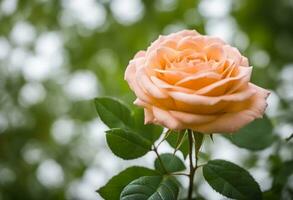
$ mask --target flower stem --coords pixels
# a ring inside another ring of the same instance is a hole
[[[154,144],[153,146],[153,150],[157,156],[158,159],[161,165],[164,172],[168,174],[168,172],[159,154],[156,146]]]
[[[193,188],[194,182],[193,183],[195,171],[197,167],[198,166],[194,167],[193,165],[193,161],[192,157],[193,159],[192,153],[193,155],[193,140],[192,131],[190,130],[188,130],[189,147],[189,157],[190,167],[189,180],[189,184],[188,195],[187,199],[189,200],[193,200],[192,199]]]

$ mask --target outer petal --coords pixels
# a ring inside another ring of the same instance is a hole
[[[137,70],[136,65],[142,64],[140,63],[142,62],[138,60],[140,59],[135,59],[131,61],[130,62],[125,72],[125,79],[128,83],[131,89],[135,92],[136,96],[143,100],[147,102],[151,102],[153,101],[152,98],[147,95],[139,86],[136,81],[136,72]]]
[[[266,90],[252,84],[251,83],[251,87],[254,87],[257,91],[257,93],[251,98],[251,102],[248,108],[244,109],[243,111],[232,113],[227,113],[220,116],[215,120],[209,123],[204,124],[200,125],[196,125],[189,128],[204,133],[231,133],[235,132],[244,126],[252,121],[257,118],[261,118],[262,117],[266,107],[267,107],[266,99],[269,95],[269,91]]]
[[[239,51],[239,50],[234,47],[231,47],[230,45],[226,45],[223,47],[226,53],[228,59],[229,59],[233,60],[236,64],[238,66],[242,64],[246,64],[245,60],[244,63],[242,57],[242,56]]]
[[[178,31],[180,32],[173,33],[169,35],[163,35],[159,36],[157,40],[154,41],[148,49],[147,51],[151,51],[156,49],[160,46],[166,46],[165,44],[169,41],[178,41],[182,38],[192,36],[199,36],[200,34],[194,30],[184,30],[182,31]]]
[[[145,108],[144,111],[144,123],[147,124],[148,124],[154,121],[154,116],[151,109]]]
[[[145,91],[153,97],[155,98],[162,99],[164,99],[170,97],[166,94],[155,85],[153,83],[150,79],[146,73],[145,69],[144,68],[140,68],[137,72],[136,77],[136,81],[142,89],[143,87]]]
[[[240,91],[236,93],[224,95],[218,97],[214,97],[204,96],[193,94],[189,94],[178,92],[168,92],[172,98],[176,101],[184,103],[188,105],[214,105],[220,102],[234,102],[243,101],[247,99],[252,96],[256,92],[254,88],[250,87],[247,88],[247,89]]]
[[[170,110],[172,111],[169,111],[175,118],[183,123],[187,126],[194,125],[196,124],[199,125],[201,124],[210,122],[214,120],[219,116],[217,115],[208,115],[194,114],[185,112]]]
[[[183,129],[185,128],[182,123],[173,116],[169,111],[153,106],[152,108],[153,114],[155,118],[155,123],[157,123],[166,127],[173,130],[178,130]]]

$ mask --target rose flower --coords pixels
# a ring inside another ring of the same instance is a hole
[[[134,103],[144,108],[145,118],[145,123],[152,123],[159,124],[170,129],[176,130],[189,129],[204,133],[231,133],[236,131],[245,125],[257,118],[261,118],[267,105],[266,100],[269,94],[267,90],[250,83],[252,68],[248,63],[247,58],[241,55],[237,49],[227,44],[219,38],[201,35],[195,31],[185,30],[165,36],[161,36],[148,47],[147,51],[139,51],[129,63],[125,73],[125,77],[130,87],[135,93],[137,97]]]

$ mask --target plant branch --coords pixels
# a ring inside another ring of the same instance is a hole
[[[162,167],[162,168],[167,175],[168,173],[168,171],[167,171],[165,166],[159,154],[156,146],[154,145],[153,144],[153,149],[152,149],[155,153],[156,154],[159,161]]]
[[[157,148],[166,140],[169,135],[171,131],[170,129],[166,131],[165,134],[165,135],[162,139],[158,144],[156,148]]]
[[[189,180],[189,184],[188,195],[187,199],[190,200],[192,200],[193,186],[193,182],[195,171],[196,168],[193,165],[193,161],[192,157],[193,151],[193,140],[192,131],[190,130],[188,130],[189,149],[189,157],[190,167]]]
[[[170,175],[177,175],[188,176],[189,178],[189,174],[183,173],[173,173]]]

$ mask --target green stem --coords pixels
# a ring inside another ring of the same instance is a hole
[[[189,177],[189,174],[183,173],[172,173],[171,175],[185,176]]]
[[[189,159],[190,165],[189,182],[188,195],[187,199],[190,200],[192,200],[193,186],[194,184],[193,179],[194,181],[194,176],[196,168],[196,167],[193,166],[192,153],[193,155],[193,140],[192,131],[190,130],[188,130],[189,147]]]
[[[154,144],[153,149],[153,150],[157,156],[158,159],[165,173],[168,174],[168,171],[167,171],[165,166],[162,160],[161,159],[160,155],[159,154],[156,146]]]

